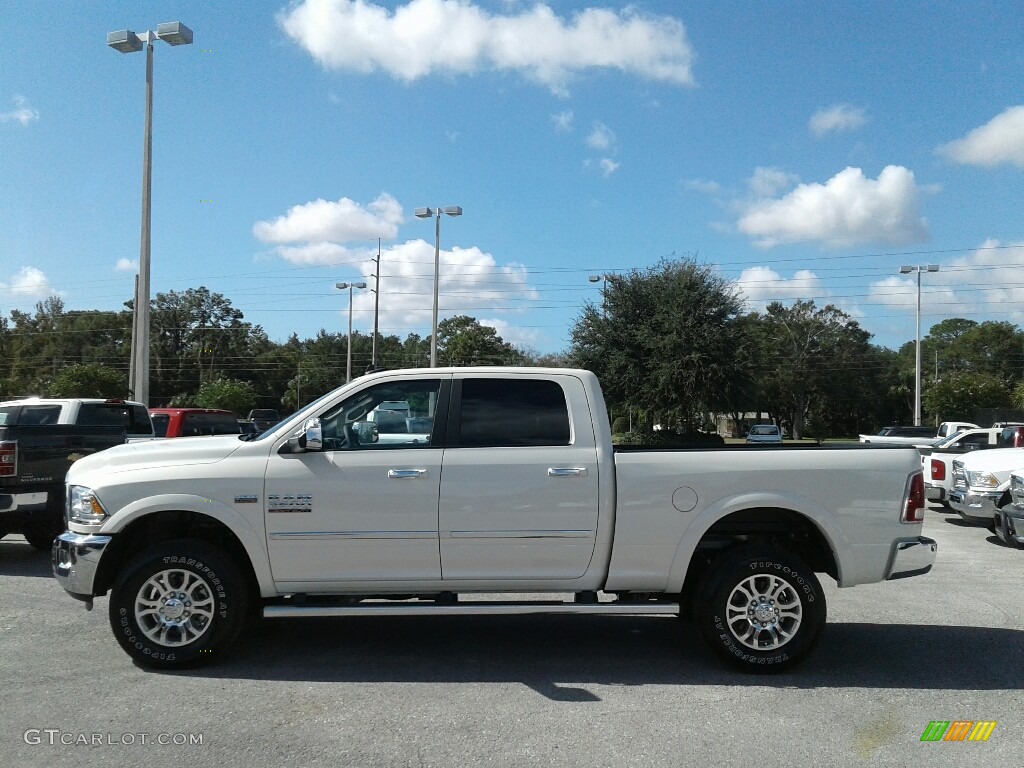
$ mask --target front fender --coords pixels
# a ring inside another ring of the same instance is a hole
[[[272,595],[274,590],[263,530],[255,527],[250,519],[232,507],[222,502],[199,495],[198,494],[162,494],[132,501],[115,513],[99,530],[99,534],[114,535],[146,516],[160,512],[183,511],[201,514],[220,522],[236,536],[244,548],[252,566],[262,595]]]
[[[843,563],[849,561],[851,546],[845,531],[837,524],[835,514],[812,500],[795,494],[764,492],[746,492],[724,497],[705,507],[687,526],[679,543],[670,569],[667,591],[676,592],[681,590],[691,561],[699,543],[713,525],[733,513],[761,509],[779,509],[795,512],[810,520],[823,535],[836,559],[838,582],[843,584]]]

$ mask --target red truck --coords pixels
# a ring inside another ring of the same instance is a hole
[[[237,418],[231,411],[216,409],[188,408],[153,408],[149,410],[156,436],[165,438],[209,435],[240,434],[241,430]]]

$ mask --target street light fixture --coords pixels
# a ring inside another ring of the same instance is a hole
[[[462,215],[463,211],[460,206],[450,206],[443,208],[432,209],[428,207],[414,209],[414,216],[422,219],[435,217],[436,221],[435,234],[435,256],[434,269],[432,330],[431,339],[430,368],[436,367],[436,354],[438,311],[439,263],[440,237],[440,218],[442,213],[452,217]]]
[[[916,365],[915,372],[915,392],[914,425],[919,427],[921,423],[921,304],[921,271],[932,272],[938,272],[941,268],[936,264],[914,266],[906,265],[900,266],[900,274],[916,273],[917,277],[916,333],[915,338]]]
[[[602,300],[602,317],[606,317],[606,294],[608,275],[606,274],[602,274],[600,275],[592,275],[588,276],[588,282],[595,283],[602,282],[601,292]]]
[[[345,282],[337,282],[336,287],[341,290],[348,289],[349,293],[348,330],[347,355],[347,374],[346,383],[350,382],[352,378],[352,357],[351,353],[352,339],[352,316],[353,288],[365,289],[368,285],[364,282],[349,283]]]
[[[146,70],[146,90],[142,198],[142,214],[140,247],[139,272],[134,301],[135,309],[133,318],[132,349],[129,386],[135,399],[148,406],[149,394],[149,348],[151,192],[152,136],[153,40],[159,39],[173,46],[192,44],[193,40],[193,31],[178,21],[159,24],[156,30],[138,35],[129,29],[107,33],[107,45],[122,53],[140,52],[145,42],[147,59]]]

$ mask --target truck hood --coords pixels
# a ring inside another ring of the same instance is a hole
[[[80,459],[73,464],[68,474],[68,481],[73,483],[77,475],[99,472],[120,472],[148,468],[158,465],[172,465],[179,466],[215,463],[223,459],[245,444],[237,435],[208,436],[158,439],[115,446]]]
[[[1006,448],[1002,449],[990,449],[971,453],[962,459],[965,471],[985,471],[1007,475],[1014,470],[1024,468],[1024,448]]]

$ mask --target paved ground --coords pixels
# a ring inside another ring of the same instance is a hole
[[[205,766],[259,768],[266,766],[578,766],[619,768],[637,766],[1020,766],[1024,761],[1024,552],[1002,546],[983,529],[960,525],[953,517],[932,510],[924,531],[940,542],[938,565],[929,576],[839,591],[826,582],[830,616],[821,648],[803,668],[779,677],[750,677],[725,670],[701,646],[692,627],[672,618],[570,617],[387,618],[271,622],[222,663],[197,671],[161,675],[136,668],[116,645],[107,626],[105,598],[91,614],[65,596],[50,576],[49,559],[13,536],[0,542],[0,766]],[[921,743],[920,735],[931,720],[998,721],[986,743]]]

